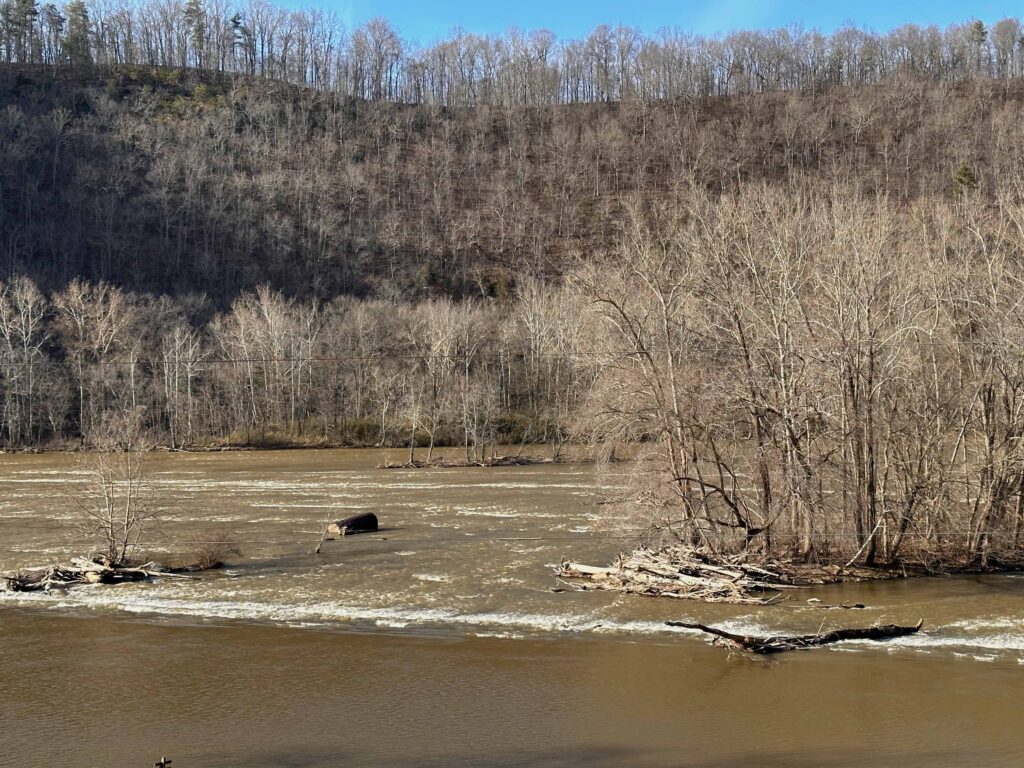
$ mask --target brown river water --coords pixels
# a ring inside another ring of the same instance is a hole
[[[173,550],[191,533],[213,524],[234,530],[244,550],[224,571],[195,580],[78,588],[60,595],[0,595],[0,767],[39,768],[62,765],[143,768],[166,754],[176,768],[386,766],[864,766],[1024,766],[1024,577],[1011,575],[836,586],[806,591],[778,607],[718,606],[599,593],[559,592],[550,567],[564,556],[603,565],[628,543],[609,525],[598,502],[610,481],[590,467],[569,465],[485,469],[377,470],[381,451],[285,451],[246,453],[153,455],[149,474],[168,511],[154,537],[154,550]],[[45,563],[79,553],[64,489],[77,470],[74,456],[0,456],[0,570]],[[841,625],[914,621],[925,618],[925,632],[885,644],[849,643],[759,662],[710,646],[702,636],[663,625],[666,619],[696,620],[750,633],[805,632]],[[328,542],[320,556],[310,555],[328,509],[339,517],[356,510],[371,510],[381,518],[382,532]],[[865,611],[822,610],[805,601],[866,603]]]

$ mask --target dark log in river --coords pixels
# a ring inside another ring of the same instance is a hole
[[[821,633],[797,636],[786,636],[780,635],[764,637],[737,634],[698,623],[679,622],[671,621],[665,623],[670,626],[693,629],[710,634],[736,648],[756,654],[765,655],[796,650],[803,650],[851,640],[865,640],[880,641],[917,633],[925,623],[921,620],[914,626],[884,625],[861,628],[844,628]]]

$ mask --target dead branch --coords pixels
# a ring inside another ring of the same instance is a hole
[[[727,645],[755,654],[764,655],[796,650],[803,650],[849,640],[865,640],[880,641],[916,633],[923,627],[923,618],[914,626],[887,625],[877,625],[865,628],[849,628],[811,635],[795,636],[778,636],[760,637],[736,634],[698,623],[668,621],[666,625],[698,630],[715,636],[717,640],[724,641]]]

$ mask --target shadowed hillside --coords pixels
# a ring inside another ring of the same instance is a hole
[[[629,204],[674,206],[686,200],[694,184],[715,193],[762,180],[774,185],[847,186],[900,203],[924,197],[951,199],[964,184],[992,196],[1016,174],[1024,153],[1023,81],[980,79],[948,84],[901,79],[859,88],[836,87],[818,96],[795,91],[645,102],[458,108],[365,101],[255,78],[205,72],[125,66],[84,70],[0,66],[0,271],[26,274],[45,288],[61,288],[75,276],[157,294],[206,294],[217,307],[264,282],[293,297],[327,299],[344,294],[416,299],[431,295],[503,297],[523,272],[555,276],[576,256],[586,257],[612,246]]]

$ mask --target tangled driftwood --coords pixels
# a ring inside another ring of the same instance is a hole
[[[27,569],[16,574],[0,576],[0,589],[16,592],[43,591],[68,588],[81,584],[115,584],[147,580],[157,576],[171,576],[179,578],[189,578],[151,562],[136,567],[114,566],[101,560],[90,560],[82,558],[72,558],[70,565],[55,565],[42,568]]]
[[[572,583],[577,590],[598,589],[645,595],[741,604],[765,604],[777,600],[779,591],[800,588],[788,574],[737,559],[733,561],[715,557],[690,547],[680,545],[659,550],[653,550],[643,547],[621,557],[610,567],[589,566],[565,561],[555,570],[558,576],[575,580],[586,580],[586,584]]]
[[[887,625],[880,625],[864,628],[854,628],[840,629],[812,635],[759,637],[736,634],[702,624],[670,621],[666,625],[694,629],[714,635],[719,640],[731,647],[757,654],[764,655],[794,650],[802,650],[826,645],[842,641],[863,639],[877,641],[913,634],[919,631],[923,625],[923,619],[913,626]]]

